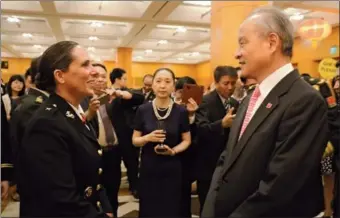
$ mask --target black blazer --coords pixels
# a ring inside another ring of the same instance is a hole
[[[118,98],[114,99],[108,107],[108,116],[109,116],[116,131],[117,136],[119,141],[119,144],[124,146],[124,144],[126,144],[131,145],[132,143],[133,121],[134,107],[141,105],[144,101],[144,96],[141,94],[136,93],[131,91],[132,90],[125,90],[130,92],[132,95],[132,99],[127,100],[120,98]]]
[[[204,96],[203,100],[196,114],[195,122],[197,127],[197,178],[204,180],[211,180],[214,171],[216,166],[217,161],[220,155],[224,149],[228,138],[230,128],[222,128],[221,123],[223,118],[226,114],[226,111],[221,100],[221,99],[216,90]],[[231,97],[231,107],[234,107],[234,111],[237,111],[239,104],[237,100]]]
[[[38,108],[40,107],[43,102],[47,100],[48,96],[39,90],[38,89],[30,88],[27,95],[21,96],[18,101],[18,105],[13,111],[12,109],[10,124],[11,132],[10,130],[11,138],[11,143],[13,151],[14,159],[15,160],[20,148],[20,144],[24,134],[25,129],[30,119]]]
[[[327,106],[320,94],[304,81],[300,79],[299,73],[295,70],[279,82],[265,99],[248,125],[240,140],[238,140],[239,134],[251,95],[247,96],[244,102],[240,107],[230,133],[228,144],[218,163],[202,213],[202,217],[314,217],[323,210],[323,189],[320,172],[320,163],[328,138],[327,113]]]
[[[13,170],[12,157],[12,153],[10,141],[9,123],[8,122],[4,105],[3,100],[1,97],[1,181],[11,181],[12,179]]]
[[[330,140],[332,144],[334,147],[334,165],[336,173],[335,176],[334,197],[335,197],[333,205],[334,209],[334,217],[340,217],[340,107],[338,104],[336,107],[332,108],[329,109],[328,116],[329,125],[330,133]]]
[[[54,94],[40,107],[30,121],[26,128],[21,150],[19,154],[19,167],[20,173],[19,177],[20,193],[20,217],[103,217],[105,212],[112,212],[105,190],[101,185],[101,159],[102,151],[96,139],[92,133],[81,120],[69,104],[64,99],[59,96]]]
[[[120,145],[125,145],[128,141],[131,145],[132,141],[131,135],[132,133],[132,122],[134,115],[133,108],[138,106],[142,104],[144,100],[144,95],[129,91],[132,95],[131,99],[127,100],[120,98],[116,98],[111,101],[111,103],[106,104],[106,109],[109,117],[116,132]],[[98,118],[96,115],[89,121],[97,137],[99,136],[99,129]],[[80,104],[85,112],[88,109],[90,100],[87,98]]]

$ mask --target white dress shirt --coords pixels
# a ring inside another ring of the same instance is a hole
[[[256,103],[252,112],[252,114],[250,119],[250,121],[260,106],[268,95],[281,80],[294,70],[294,68],[292,64],[290,63],[288,63],[275,71],[275,72],[271,74],[260,83],[259,86],[260,92],[261,94],[256,102]]]
[[[81,120],[83,120],[83,116],[80,114],[85,114],[81,106],[79,104],[78,108],[77,108],[71,104],[69,103],[68,103],[72,108]]]

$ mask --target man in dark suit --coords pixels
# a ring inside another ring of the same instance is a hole
[[[9,131],[9,124],[7,119],[6,118],[6,113],[3,102],[2,97],[1,99],[1,198],[2,202],[8,198],[9,190],[9,182],[12,181],[13,168],[12,159],[12,154],[10,142]]]
[[[203,217],[316,217],[323,209],[323,191],[320,170],[320,163],[328,138],[327,113],[327,106],[319,93],[300,78],[299,74],[290,63],[293,45],[293,25],[281,10],[271,7],[264,7],[256,10],[241,24],[239,32],[239,48],[236,55],[242,69],[242,76],[256,79],[258,85],[252,93],[248,95],[240,107],[232,126],[228,143],[218,162],[202,214]]]
[[[238,101],[231,97],[234,91],[236,82],[238,78],[235,68],[227,66],[219,66],[215,69],[214,76],[216,89],[208,94],[204,96],[203,100],[196,114],[195,120],[197,127],[197,163],[196,167],[197,175],[197,189],[202,210],[205,199],[208,192],[213,173],[218,159],[223,150],[228,139],[229,131],[234,118],[233,114],[236,110],[238,106]]]
[[[87,118],[93,128],[99,143],[103,149],[103,184],[106,189],[107,194],[112,207],[114,216],[117,217],[118,205],[118,195],[121,179],[121,161],[122,157],[128,169],[131,173],[130,163],[134,164],[134,150],[128,150],[130,144],[132,149],[132,136],[129,138],[129,126],[127,125],[126,118],[123,112],[143,103],[143,95],[134,93],[127,91],[117,90],[113,93],[113,97],[112,101],[105,104],[100,105],[99,101],[94,98],[89,101],[88,106],[84,101],[82,107],[86,109]],[[95,94],[99,96],[103,93],[101,90],[105,90],[107,85],[107,74],[106,67],[99,63],[93,63],[94,68],[98,72],[99,76],[96,81],[101,88],[95,88]],[[136,188],[137,178],[135,178],[134,183],[129,186],[134,188],[134,193],[136,196]],[[136,167],[138,167],[138,155],[136,157]],[[137,168],[134,172],[138,173]],[[126,157],[125,155],[130,155],[130,157]],[[126,161],[131,161],[127,163]]]
[[[28,91],[28,95],[24,95],[19,98],[17,107],[12,111],[10,123],[11,132],[11,143],[13,151],[14,159],[18,154],[20,148],[20,144],[23,137],[24,131],[30,119],[34,113],[48,97],[50,95],[47,91],[37,88],[35,82],[35,78],[38,72],[39,63],[40,57],[39,57],[32,60],[31,65],[29,70],[31,79],[31,85]]]
[[[334,195],[333,210],[334,212],[333,217],[340,217],[340,97],[340,84],[339,86],[340,81],[339,72],[340,62],[338,61],[336,66],[337,68],[337,76],[333,79],[332,84],[333,87],[336,94],[337,103],[335,108],[331,111],[329,111],[329,127],[331,132],[331,136],[330,139],[334,147],[334,152],[335,180]]]
[[[152,89],[152,85],[153,77],[151,74],[146,74],[143,78],[143,88],[132,90],[140,94],[143,94],[145,98],[145,102],[149,102],[153,100],[155,97],[155,95]]]

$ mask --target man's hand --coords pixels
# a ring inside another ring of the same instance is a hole
[[[227,113],[223,119],[222,120],[222,127],[225,128],[230,128],[234,119],[236,115],[234,113],[234,115],[232,114],[234,110],[234,108],[231,108]]]
[[[9,181],[1,181],[1,198],[2,200],[6,200],[8,198],[9,188]]]
[[[96,113],[100,106],[100,102],[97,98],[97,96],[94,97],[90,100],[89,107],[85,114],[86,114],[86,118],[87,120],[91,120],[96,114]]]
[[[199,108],[195,100],[191,98],[189,100],[188,98],[188,103],[186,105],[187,111],[188,109],[189,116],[190,116],[194,115],[198,108]]]

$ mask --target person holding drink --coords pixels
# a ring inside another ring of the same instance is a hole
[[[182,170],[180,158],[178,154],[186,150],[191,143],[191,139],[188,113],[185,107],[174,103],[170,96],[174,90],[175,84],[175,75],[170,69],[162,68],[155,71],[152,87],[156,97],[153,101],[140,106],[136,113],[133,137],[133,144],[138,147],[142,147],[140,174],[140,202],[139,217],[176,217],[180,216],[180,210],[182,178]]]

